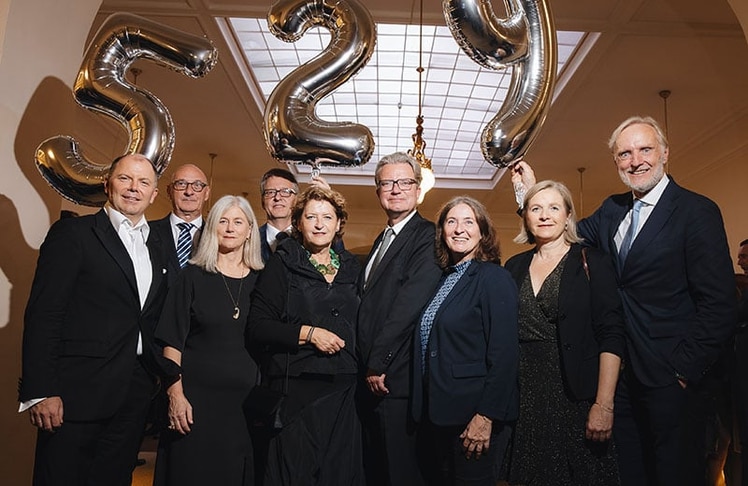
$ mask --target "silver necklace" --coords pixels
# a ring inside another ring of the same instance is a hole
[[[237,298],[235,299],[229,287],[226,279],[224,274],[219,271],[220,274],[224,283],[225,287],[234,306],[234,312],[232,316],[234,320],[238,319],[240,315],[239,301],[241,297],[241,291],[244,279],[246,275],[242,276],[239,287],[238,291]],[[249,274],[249,272],[246,273]]]

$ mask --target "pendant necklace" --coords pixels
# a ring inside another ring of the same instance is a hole
[[[241,297],[241,291],[244,279],[247,275],[241,277],[237,297],[235,300],[227,282],[226,278],[223,273],[219,271],[222,278],[227,291],[232,302],[234,306],[234,312],[232,316],[234,320],[238,319],[240,315],[239,301]]]

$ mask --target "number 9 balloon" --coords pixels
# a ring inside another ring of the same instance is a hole
[[[555,83],[557,51],[555,30],[548,0],[504,0],[510,18],[502,21],[495,16],[489,0],[443,0],[443,13],[453,36],[466,54],[477,63],[487,68],[497,70],[512,65],[514,69],[509,89],[504,104],[497,115],[489,122],[482,134],[481,148],[485,159],[500,168],[505,168],[522,158],[538,134],[549,109]]]
[[[269,153],[279,161],[311,164],[315,171],[321,165],[355,166],[364,164],[371,157],[374,147],[373,137],[369,129],[363,125],[347,122],[327,122],[317,118],[315,111],[318,101],[344,83],[366,65],[373,54],[377,31],[369,12],[358,0],[280,0],[272,6],[268,14],[268,22],[271,32],[283,41],[294,42],[313,26],[323,26],[330,30],[332,38],[327,48],[317,56],[292,72],[278,84],[268,99],[264,115],[264,133]]]
[[[95,35],[84,55],[84,59],[73,88],[75,100],[83,107],[116,119],[129,133],[127,153],[141,153],[153,162],[159,175],[167,168],[175,142],[174,125],[168,110],[155,95],[128,82],[124,73],[137,58],[147,58],[193,78],[201,77],[211,70],[217,61],[217,51],[207,39],[180,31],[132,14],[116,13],[106,19]],[[64,197],[80,205],[101,206],[107,201],[102,186],[110,166],[91,163],[81,152],[76,140],[68,136],[57,136],[42,142],[37,149],[35,158],[37,167],[48,183]]]

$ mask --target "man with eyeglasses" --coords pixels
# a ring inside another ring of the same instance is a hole
[[[200,168],[192,164],[185,164],[180,166],[174,171],[166,190],[172,206],[172,212],[163,218],[149,223],[153,231],[159,234],[164,245],[163,250],[168,263],[169,286],[173,283],[181,270],[187,263],[197,245],[203,224],[202,208],[210,196],[210,188],[205,174]]]
[[[261,247],[262,262],[267,262],[276,248],[279,240],[285,238],[292,231],[291,218],[291,213],[299,192],[299,188],[296,178],[290,171],[280,168],[274,168],[267,171],[261,179],[260,186],[262,208],[266,211],[267,222],[259,227]],[[328,183],[322,178],[318,176],[312,178],[309,185],[322,187],[330,189]],[[342,241],[333,244],[333,250],[338,251],[344,248]]]
[[[387,218],[387,226],[374,242],[361,278],[361,302],[359,310],[357,335],[363,382],[358,399],[363,429],[365,473],[368,485],[416,485],[423,484],[417,465],[415,449],[415,425],[409,412],[411,345],[414,324],[435,290],[441,275],[434,253],[435,228],[433,223],[421,217],[416,208],[420,192],[421,168],[414,158],[401,151],[381,158],[375,170],[376,193]]]

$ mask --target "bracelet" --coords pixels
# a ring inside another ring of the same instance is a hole
[[[594,402],[593,406],[594,405],[595,405],[599,406],[603,411],[613,414],[614,413],[614,409],[611,407],[607,407],[598,402]]]
[[[315,327],[314,326],[310,326],[310,328],[306,337],[305,342],[307,344],[311,342],[312,335],[314,331]]]

